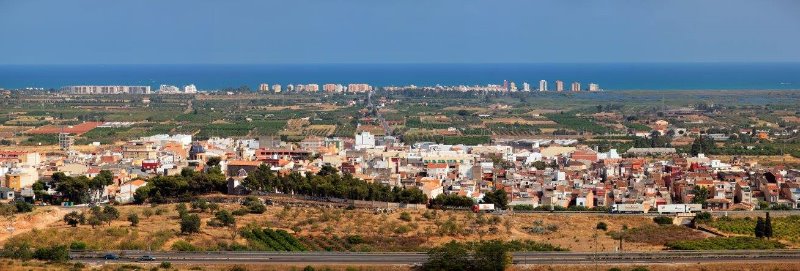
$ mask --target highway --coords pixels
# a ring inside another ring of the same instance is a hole
[[[143,255],[149,255],[155,258],[154,262],[193,263],[224,264],[229,263],[272,264],[295,264],[314,263],[387,265],[404,264],[408,265],[424,263],[428,257],[425,253],[407,252],[381,252],[367,253],[343,252],[189,252],[114,251],[121,258],[117,260],[107,260],[102,257],[109,252],[71,252],[70,255],[74,260],[89,263],[133,262]],[[773,261],[800,261],[800,250],[741,250],[737,251],[666,251],[644,252],[603,252],[599,253],[583,252],[519,252],[513,253],[513,263],[518,264],[589,264],[594,263],[617,264],[666,263],[736,262]]]

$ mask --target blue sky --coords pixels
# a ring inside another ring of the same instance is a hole
[[[126,1],[88,0],[0,0],[0,64],[160,64],[211,63],[225,64],[248,63],[463,63],[644,62],[800,62],[800,1],[742,1],[738,0],[690,1],[659,1],[641,0],[619,1],[475,1],[471,0],[391,1],[296,0],[274,1],[131,0]]]

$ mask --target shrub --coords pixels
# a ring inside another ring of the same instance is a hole
[[[70,250],[86,250],[87,246],[86,243],[77,241],[73,241],[69,246]]]
[[[132,213],[128,215],[127,219],[131,224],[132,227],[134,227],[138,226],[139,220],[139,218],[137,214],[136,213]]]
[[[362,237],[359,235],[351,235],[346,237],[346,239],[349,244],[354,244],[352,245],[363,243],[364,241],[363,237]]]
[[[36,249],[33,254],[33,258],[40,260],[54,262],[65,262],[69,260],[69,251],[66,246],[55,245],[57,246],[45,247]]]
[[[235,224],[235,218],[229,211],[225,210],[220,210],[222,211],[218,211],[215,215],[215,219],[223,226],[230,226]]]
[[[170,269],[172,266],[170,262],[160,262],[162,263],[158,266],[161,268],[166,269]]]
[[[599,230],[607,231],[608,228],[607,223],[600,221],[602,222],[598,222],[596,226],[596,229]]]
[[[715,237],[705,239],[685,241],[678,241],[667,244],[668,248],[679,250],[752,250],[775,249],[782,249],[786,247],[784,244],[773,240],[768,240],[751,237]]]
[[[668,225],[673,224],[673,218],[665,216],[658,216],[653,218],[654,222],[660,225]]]
[[[186,241],[182,240],[177,240],[171,247],[171,249],[177,251],[199,251],[201,250],[197,247]]]
[[[21,213],[23,213],[32,212],[34,207],[32,204],[22,201],[16,201],[15,204],[16,212]]]
[[[399,217],[401,220],[409,222],[413,220],[412,219],[411,215],[407,212],[402,212]]]
[[[232,213],[232,215],[237,216],[241,216],[245,215],[249,213],[249,210],[245,208],[239,208],[241,209],[234,210]]]
[[[702,212],[697,214],[696,215],[694,219],[694,220],[696,223],[703,222],[711,221],[712,217],[711,213],[707,212]]]
[[[180,225],[181,233],[186,233],[188,234],[195,233],[199,232],[200,228],[200,224],[201,222],[199,217],[195,214],[191,215],[184,215],[181,219]]]
[[[19,244],[6,244],[3,249],[2,256],[8,258],[24,260],[28,260],[32,258],[33,254],[30,247],[27,243],[21,243]]]

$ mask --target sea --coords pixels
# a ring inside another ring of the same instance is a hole
[[[366,83],[376,86],[391,86],[474,85],[501,84],[506,80],[513,82],[521,89],[523,82],[529,83],[533,89],[539,86],[539,80],[547,80],[551,90],[557,80],[563,81],[567,89],[572,81],[581,82],[584,89],[590,82],[599,84],[602,89],[607,91],[622,90],[800,90],[800,63],[570,63],[546,64],[244,64],[240,65],[216,64],[132,65],[0,65],[0,88],[9,89],[35,88],[56,89],[70,85],[149,85],[156,89],[162,84],[181,86],[194,83],[199,90],[217,90],[247,86],[255,91],[260,83],[288,85],[286,84]]]

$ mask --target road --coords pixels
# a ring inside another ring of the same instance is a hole
[[[346,264],[388,265],[397,264],[418,264],[426,261],[427,255],[423,253],[386,252],[366,253],[331,252],[157,252],[135,251],[114,252],[122,258],[118,260],[108,260],[102,259],[106,252],[73,252],[69,254],[74,260],[90,263],[113,262],[131,262],[143,255],[149,255],[154,257],[156,262],[225,264],[230,263],[275,264],[296,264],[313,263]],[[605,252],[601,253],[581,252],[519,252],[513,253],[513,260],[515,264],[590,264],[595,263],[618,264],[665,263],[739,262],[770,261],[800,261],[800,250],[741,250],[739,251],[667,251],[645,252]]]

